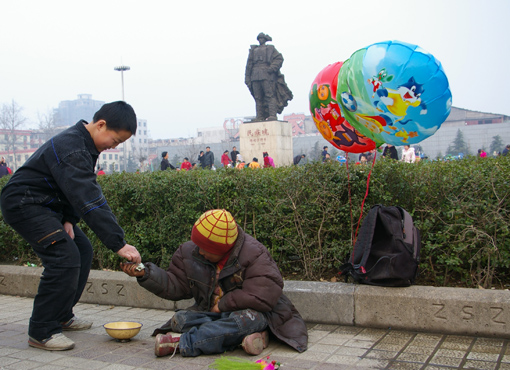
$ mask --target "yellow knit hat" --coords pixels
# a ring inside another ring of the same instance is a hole
[[[216,209],[214,210],[210,210],[201,215],[192,228],[191,239],[196,245],[210,253],[218,255],[223,255],[231,249],[235,243],[238,235],[237,225],[230,212],[223,209]]]

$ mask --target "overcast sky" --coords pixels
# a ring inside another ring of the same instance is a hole
[[[385,0],[321,0],[196,1],[62,0],[0,0],[0,104],[14,101],[23,107],[28,121],[26,128],[37,128],[38,117],[58,107],[59,101],[76,99],[78,94],[92,94],[93,99],[108,102],[122,99],[121,76],[113,67],[122,64],[130,66],[131,70],[124,73],[125,100],[133,106],[139,118],[146,119],[153,139],[195,136],[197,128],[222,126],[226,118],[255,115],[255,103],[244,83],[244,72],[250,44],[257,44],[256,36],[261,31],[273,37],[272,43],[284,57],[282,72],[295,97],[279,117],[293,113],[309,114],[308,93],[313,79],[327,64],[346,60],[357,50],[379,41],[398,40],[418,45],[435,56],[442,64],[450,83],[454,107],[510,115],[510,103],[507,90],[510,86],[510,0]]]

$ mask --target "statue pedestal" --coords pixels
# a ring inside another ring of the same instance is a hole
[[[293,164],[293,152],[292,129],[291,124],[286,121],[262,121],[260,122],[253,122],[240,125],[240,153],[247,164],[251,163],[254,157],[258,158],[259,163],[263,168],[263,152],[268,152],[269,156],[273,158],[276,167],[287,166]]]

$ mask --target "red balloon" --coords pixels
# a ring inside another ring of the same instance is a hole
[[[342,115],[340,107],[336,99],[339,72],[343,62],[337,62],[327,66],[317,75],[312,84],[309,98],[311,115],[319,131],[325,139],[335,147],[345,152],[360,153],[369,151],[376,148],[375,142],[352,127]]]

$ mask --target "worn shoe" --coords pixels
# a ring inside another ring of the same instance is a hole
[[[254,355],[259,355],[264,349],[268,347],[269,343],[269,335],[267,329],[266,331],[254,333],[247,336],[243,339],[242,343],[242,347],[247,354]]]
[[[155,347],[155,355],[158,357],[165,356],[170,354],[174,355],[178,352],[179,348],[179,343],[180,337],[174,337],[170,334],[159,334],[156,336]]]
[[[75,331],[90,329],[93,323],[92,322],[77,318],[78,317],[74,316],[68,322],[64,323],[62,323],[62,330],[67,331]]]
[[[28,342],[29,346],[46,350],[53,351],[59,351],[68,350],[74,348],[75,344],[73,341],[61,333],[56,333],[58,334],[53,334],[50,338],[40,341],[34,339],[30,336]]]

